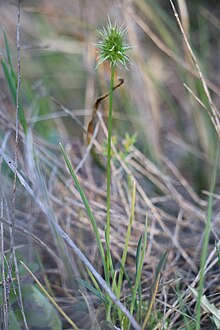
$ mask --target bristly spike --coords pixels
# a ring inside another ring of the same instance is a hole
[[[125,42],[125,36],[128,30],[124,26],[124,22],[121,27],[118,28],[116,20],[113,25],[110,18],[108,15],[108,19],[107,28],[103,27],[101,30],[97,30],[97,32],[100,37],[100,39],[96,45],[99,51],[98,62],[96,68],[105,61],[109,61],[111,67],[117,65],[119,68],[119,63],[123,65],[127,69],[126,63],[129,63],[130,61],[126,53],[129,50],[134,48]]]

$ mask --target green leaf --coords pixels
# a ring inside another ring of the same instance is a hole
[[[96,221],[90,207],[89,203],[83,190],[78,180],[71,163],[68,156],[63,147],[61,143],[60,144],[61,150],[66,164],[69,171],[80,194],[81,198],[83,202],[89,218],[90,219],[97,242],[99,249],[103,265],[105,272],[106,275],[107,273],[105,258],[105,255],[103,247],[98,229],[96,222]]]
[[[16,317],[15,313],[11,310],[10,309],[9,316],[9,330],[22,330],[22,329]]]
[[[27,319],[29,325],[33,327],[37,327],[38,330],[47,328],[53,330],[62,330],[62,327],[60,319],[56,310],[47,298],[41,292],[38,288],[33,285],[26,285],[22,291],[24,299],[25,310]]]
[[[139,323],[142,317],[141,311],[142,307],[142,295],[141,282],[139,282],[138,287],[138,301],[136,299],[135,304],[136,308],[138,312],[137,315],[139,321]],[[136,255],[136,278],[137,276],[140,263],[142,240],[143,242],[143,237],[141,236],[139,240]],[[136,303],[138,302],[138,304]]]
[[[16,82],[14,81],[9,69],[8,70],[8,66],[4,58],[2,56],[1,58],[1,62],[4,74],[8,84],[14,104],[16,104]]]
[[[86,288],[101,300],[105,303],[107,303],[108,305],[109,302],[101,293],[87,282],[84,280],[80,278],[75,279],[77,280],[77,282],[84,286]]]
[[[168,252],[167,251],[165,252],[164,253],[160,259],[158,264],[156,268],[156,272],[155,276],[156,274],[155,278],[155,282],[157,282],[159,277],[160,277],[160,273],[163,266],[166,260],[167,254]]]
[[[8,42],[7,36],[4,30],[3,35],[4,33],[5,48],[6,46],[7,59],[10,69],[10,74],[13,80],[15,85],[17,80],[16,76],[12,62],[11,54]]]
[[[136,260],[136,273],[137,275],[137,271],[139,267],[140,262],[141,248],[143,239],[142,235],[139,239],[137,248],[135,262]]]
[[[4,30],[3,35],[4,33],[4,38],[5,44],[7,55],[7,59],[11,69],[12,68],[13,68],[11,57],[10,50],[8,42],[7,36]]]

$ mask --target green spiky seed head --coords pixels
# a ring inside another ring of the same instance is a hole
[[[116,23],[113,26],[109,18],[107,28],[103,28],[97,31],[100,37],[99,43],[95,45],[99,51],[99,55],[98,60],[97,67],[106,60],[110,63],[110,66],[113,66],[121,64],[127,69],[126,63],[130,62],[129,58],[126,53],[129,49],[134,48],[127,44],[125,40],[125,36],[128,31],[122,27],[118,27]]]

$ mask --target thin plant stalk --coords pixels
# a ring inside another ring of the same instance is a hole
[[[110,89],[109,96],[109,102],[108,125],[108,136],[107,159],[107,200],[106,204],[107,208],[107,212],[105,233],[106,247],[106,266],[108,271],[111,271],[112,279],[114,276],[114,271],[111,257],[110,248],[110,209],[111,197],[110,199],[111,191],[111,148],[112,126],[112,118],[113,100],[114,82],[115,66],[121,64],[126,68],[126,63],[130,61],[126,53],[132,47],[125,42],[125,35],[127,31],[122,26],[118,27],[116,23],[113,26],[109,17],[107,27],[97,31],[100,37],[99,41],[96,45],[99,52],[97,67],[103,62],[108,61],[111,69]]]
[[[107,211],[106,232],[106,256],[107,270],[110,270],[111,261],[110,246],[110,214],[111,194],[111,148],[112,128],[112,119],[113,99],[113,93],[114,81],[115,67],[113,64],[111,67],[110,94],[109,95],[109,103],[108,124],[108,136],[107,157]]]
[[[113,102],[113,98],[114,78],[115,68],[113,64],[111,67],[110,94],[109,92],[109,103],[108,124],[108,136],[107,157],[107,214],[105,235],[106,237],[106,265],[108,273],[111,270],[113,274],[113,267],[111,259],[110,244],[110,216],[111,194],[111,149],[112,127],[112,118]],[[110,320],[111,309],[111,305],[110,303],[107,307],[107,320]]]
[[[207,217],[206,222],[204,238],[203,242],[201,259],[200,266],[200,277],[198,289],[198,295],[196,307],[196,330],[200,330],[201,310],[201,302],[203,291],[204,282],[205,270],[206,261],[208,248],[210,233],[212,215],[213,199],[213,194],[215,186],[217,173],[218,166],[219,152],[218,147],[217,149],[216,162],[213,171],[211,181],[210,189],[210,193],[208,203]]]
[[[117,297],[120,298],[120,296],[122,285],[122,281],[124,273],[124,269],[127,255],[129,242],[131,233],[132,224],[134,217],[135,208],[136,192],[136,184],[137,183],[133,182],[132,202],[132,203],[130,219],[127,231],[124,249],[123,248],[123,253],[122,257],[121,264],[118,281],[117,288]]]
[[[132,224],[134,217],[135,208],[136,192],[136,184],[137,183],[133,182],[133,186],[132,199],[131,211],[129,223],[126,236],[124,249],[123,250],[122,260],[121,261],[121,265],[119,273],[117,286],[115,289],[117,298],[120,299],[121,290],[122,286],[122,282],[123,278],[125,265],[128,249],[129,242],[131,233]],[[121,309],[118,309],[118,313],[120,321],[122,320],[122,314],[120,310]]]
[[[130,311],[131,315],[133,314],[135,302],[136,295],[138,287],[140,283],[141,275],[144,262],[144,258],[146,250],[147,242],[147,228],[148,220],[148,216],[146,213],[145,233],[144,233],[142,250],[141,253],[139,262],[137,266],[137,271],[134,288],[133,287],[132,302],[130,307]]]

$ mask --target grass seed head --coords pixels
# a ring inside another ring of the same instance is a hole
[[[99,51],[99,55],[98,60],[97,67],[105,61],[109,61],[111,67],[116,65],[119,66],[121,64],[127,69],[126,63],[130,62],[129,58],[126,54],[128,50],[133,47],[127,44],[125,40],[125,36],[128,31],[122,27],[124,26],[118,27],[116,23],[113,26],[109,18],[107,28],[103,27],[102,29],[97,31],[100,37],[99,43],[95,45]]]

